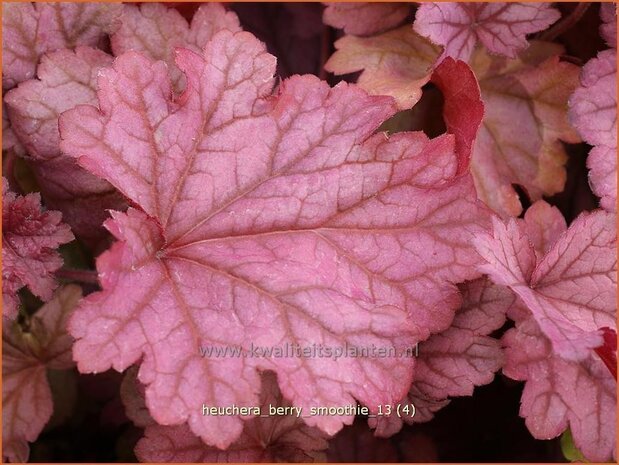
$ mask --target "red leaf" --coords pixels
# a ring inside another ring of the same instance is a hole
[[[466,61],[470,58],[477,42],[481,42],[491,53],[515,58],[519,52],[527,47],[526,35],[543,30],[560,18],[560,13],[548,3],[446,3],[422,3],[416,13],[414,28],[420,35],[427,37],[435,43],[444,46],[443,56],[448,56]]]
[[[606,327],[601,329],[603,333],[604,343],[603,345],[595,349],[595,351],[604,363],[616,381],[617,378],[617,335],[615,330]]]
[[[416,41],[416,37],[401,29],[384,34],[379,40],[347,37],[338,42],[342,47],[342,53],[333,55],[325,67],[330,70],[335,70],[339,73],[344,72],[357,71],[362,63],[367,63],[367,55],[375,47],[378,53],[375,64],[377,68],[372,67],[364,71],[359,81],[372,94],[381,94],[381,81],[390,86],[396,85],[401,77],[404,86],[402,94],[392,89],[386,93],[397,99],[400,107],[407,105],[412,106],[421,96],[421,86],[430,80],[442,91],[445,103],[443,110],[443,115],[448,131],[456,136],[456,150],[459,157],[458,173],[462,174],[469,169],[472,145],[479,127],[469,122],[474,121],[482,121],[485,108],[479,98],[480,89],[474,74],[470,67],[462,62],[446,59],[431,73],[429,68],[431,62],[427,61],[428,70],[422,63],[423,75],[415,84],[411,75],[400,75],[398,79],[384,73],[385,63],[381,56],[384,49],[410,38],[411,42],[397,45],[411,54],[417,44],[422,51],[424,46]],[[412,66],[411,62],[407,60],[407,63],[394,62],[395,70]],[[426,52],[433,58],[432,50],[423,50],[423,60],[427,60]],[[359,61],[354,55],[360,51],[364,57],[358,57]],[[418,87],[414,92],[411,87]]]
[[[451,326],[444,332],[434,335],[427,341],[420,344],[420,352],[415,375],[414,383],[425,395],[438,399],[445,399],[452,396],[471,396],[475,386],[487,384],[494,379],[494,374],[502,365],[502,354],[497,340],[487,336],[504,324],[506,310],[513,304],[514,298],[510,291],[493,285],[485,277],[460,286],[463,296],[463,306],[457,313]]]
[[[72,367],[71,352],[72,339],[66,332],[67,320],[81,296],[81,288],[70,285],[58,290],[51,301],[45,305],[29,320],[27,330],[20,328],[16,322],[4,321],[3,327],[2,356],[2,375],[3,457],[15,462],[28,461],[28,443],[36,439],[51,416],[53,408],[52,397],[46,374],[46,368],[65,369]]]
[[[3,298],[3,315],[12,319],[16,317],[19,301],[17,291],[26,285],[33,294],[45,301],[50,300],[56,284],[52,273],[62,266],[62,259],[56,250],[61,245],[73,240],[73,235],[67,225],[61,223],[61,213],[54,211],[42,211],[39,194],[29,194],[25,196],[19,196],[9,190],[8,182],[3,177],[2,256]]]
[[[443,116],[448,132],[454,134],[458,159],[458,175],[466,172],[470,164],[472,146],[480,125],[471,124],[471,120],[475,122],[482,121],[484,114],[484,105],[479,98],[480,90],[476,77],[470,67],[463,62],[446,59],[434,71],[431,80],[443,93],[444,101]]]
[[[77,341],[73,351],[81,371],[122,370],[142,358],[139,377],[146,386],[148,410],[159,424],[189,423],[192,431],[213,446],[225,447],[235,441],[243,428],[239,417],[203,417],[200,405],[256,405],[259,382],[257,370],[276,370],[283,396],[299,407],[348,405],[357,401],[372,408],[400,399],[409,387],[413,368],[394,357],[330,358],[200,358],[199,346],[284,346],[375,346],[398,351],[448,326],[460,298],[453,283],[476,277],[477,256],[468,244],[487,224],[487,211],[477,203],[470,177],[457,175],[459,158],[451,133],[430,141],[423,133],[401,133],[388,139],[372,132],[396,110],[391,98],[370,96],[354,86],[341,84],[332,89],[313,76],[296,76],[282,83],[278,96],[271,96],[275,60],[251,34],[219,32],[200,55],[187,50],[178,51],[177,65],[188,75],[187,91],[176,101],[169,101],[171,87],[164,64],[131,52],[117,59],[113,68],[101,71],[98,109],[84,105],[61,115],[62,151],[77,158],[81,165],[109,181],[142,209],[114,214],[107,226],[119,241],[97,261],[103,291],[87,296],[70,326]],[[306,417],[306,422],[334,435],[353,415]],[[472,116],[465,124],[475,127],[480,122]]]

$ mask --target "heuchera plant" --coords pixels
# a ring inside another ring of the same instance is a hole
[[[433,461],[442,459],[437,440],[422,423],[444,425],[456,397],[475,397],[475,387],[489,384],[521,394],[519,415],[534,439],[559,438],[589,461],[616,460],[616,13],[613,4],[487,3],[350,3],[318,5],[11,3],[3,5],[3,459],[26,462],[32,442],[37,460],[77,461],[73,458],[46,456],[36,447],[47,435],[95,415],[102,428],[125,428],[116,448],[127,451],[107,460],[159,462],[318,461]],[[586,20],[600,28],[590,48],[574,47]],[[328,355],[272,355],[282,347],[329,350]],[[101,403],[95,414],[87,399]],[[540,462],[563,457],[534,456]]]

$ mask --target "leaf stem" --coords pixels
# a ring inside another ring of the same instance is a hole
[[[24,193],[19,191],[19,185],[15,181],[14,173],[15,161],[16,156],[13,150],[9,149],[3,153],[2,166],[2,172],[4,177],[8,180],[11,187],[15,192],[23,194]]]
[[[330,27],[325,25],[322,32],[321,37],[321,50],[320,65],[319,76],[321,80],[327,80],[327,73],[324,67],[325,64],[329,58],[331,50],[331,32]]]
[[[97,272],[92,270],[61,268],[55,272],[55,276],[60,279],[71,281],[84,283],[89,284],[99,284]]]
[[[579,21],[590,6],[592,2],[580,2],[571,12],[552,27],[539,35],[539,40],[552,41],[575,25]]]

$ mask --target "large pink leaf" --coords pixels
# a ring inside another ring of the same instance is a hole
[[[567,360],[582,360],[588,357],[591,349],[600,346],[603,341],[599,329],[604,327],[615,328],[616,297],[616,240],[615,215],[600,211],[581,214],[557,240],[544,256],[538,260],[531,241],[521,220],[510,220],[507,224],[495,219],[493,235],[481,235],[476,240],[477,249],[486,262],[480,269],[489,274],[495,283],[510,287],[527,306],[545,335],[549,338],[556,353]]]
[[[604,462],[613,460],[616,455],[616,382],[599,358],[591,353],[583,360],[579,362],[569,361],[562,358],[554,351],[551,342],[545,337],[534,319],[530,318],[516,324],[516,328],[508,330],[503,339],[505,347],[506,364],[503,370],[506,375],[514,379],[526,381],[519,414],[524,417],[528,428],[536,439],[549,439],[559,436],[569,425],[576,445],[588,460],[595,462]]]
[[[3,5],[2,23],[3,45],[3,88],[9,88],[34,77],[39,60],[44,53],[64,48],[72,48],[78,45],[98,46],[107,34],[118,28],[122,5],[110,3],[80,3],[16,2]]]
[[[208,3],[201,5],[195,13],[190,24],[181,15],[177,10],[158,3],[144,3],[140,5],[124,4],[123,8],[122,25],[111,38],[112,49],[116,56],[131,50],[140,51],[153,59],[165,61],[169,67],[171,78],[177,90],[182,90],[185,85],[184,76],[174,63],[174,54],[177,47],[188,48],[199,53],[216,32],[221,30],[240,31],[238,17],[232,12],[228,12],[218,3]]]
[[[475,386],[487,384],[493,380],[495,372],[499,370],[503,363],[503,356],[498,339],[487,336],[504,324],[507,310],[514,304],[515,296],[508,289],[494,284],[485,277],[460,285],[463,301],[462,307],[458,311],[450,327],[446,330],[431,337],[419,345],[412,388],[401,403],[414,404],[416,409],[415,416],[403,418],[406,423],[415,423],[426,422],[432,419],[436,411],[448,404],[450,397],[472,395]],[[400,430],[403,421],[394,414],[391,418],[378,418],[370,422],[371,426],[376,427],[376,434],[385,437],[390,436]]]
[[[352,85],[341,84],[332,89],[312,76],[297,76],[281,83],[277,97],[271,95],[275,60],[250,33],[218,32],[201,55],[180,49],[176,63],[188,77],[187,91],[176,101],[170,101],[170,85],[165,64],[132,52],[119,57],[112,68],[100,72],[99,109],[84,105],[61,115],[62,151],[77,158],[81,165],[109,181],[142,209],[114,214],[107,226],[119,241],[97,261],[103,291],[87,296],[71,323],[71,332],[77,339],[73,352],[81,371],[122,370],[141,359],[139,378],[146,386],[147,405],[157,423],[172,425],[188,421],[192,431],[213,446],[226,447],[239,437],[243,422],[237,417],[202,416],[201,405],[256,405],[259,386],[258,368],[276,371],[283,396],[307,411],[313,406],[344,406],[359,401],[376,411],[378,404],[392,403],[406,394],[413,368],[396,357],[322,358],[200,357],[199,346],[217,347],[284,346],[375,346],[398,351],[447,327],[460,300],[454,283],[475,277],[478,258],[469,245],[472,238],[486,227],[487,213],[477,202],[470,177],[457,174],[468,154],[456,151],[468,144],[462,138],[473,133],[480,119],[461,118],[468,128],[453,128],[453,133],[429,141],[423,133],[403,133],[388,138],[373,131],[396,110],[391,98],[370,96]],[[352,415],[306,417],[306,422],[332,434],[354,419]]]
[[[351,2],[349,3],[325,3],[326,7],[323,14],[323,20],[325,24],[344,30],[345,33],[357,36],[366,36],[371,35],[391,29],[401,24],[409,14],[411,8],[408,3],[389,3],[385,2],[377,3],[368,2],[364,3]]]
[[[325,435],[317,429],[308,426],[294,414],[276,414],[270,409],[290,407],[290,403],[283,399],[277,385],[277,381],[273,373],[267,372],[262,375],[262,385],[260,403],[261,416],[246,421],[242,435],[224,451],[207,445],[198,437],[193,434],[187,425],[173,426],[148,425],[145,430],[145,437],[138,442],[135,451],[139,460],[145,462],[184,462],[188,463],[213,462],[324,462],[325,455],[324,451],[328,445]]]
[[[586,142],[594,146],[587,159],[587,165],[590,170],[590,181],[593,192],[601,198],[600,204],[605,210],[616,212],[617,192],[617,98],[616,81],[617,77],[616,62],[616,49],[602,51],[596,58],[589,61],[582,70],[580,87],[576,90],[570,99],[570,110],[569,115],[572,123]]]
[[[35,440],[51,416],[53,408],[51,391],[46,376],[46,368],[65,369],[72,367],[71,351],[72,339],[66,332],[67,320],[81,296],[81,288],[70,285],[57,290],[52,300],[35,313],[34,317],[28,319],[27,330],[20,327],[17,322],[4,321],[2,347],[2,393],[3,457],[13,461],[28,461],[28,443]]]
[[[44,55],[38,68],[38,79],[27,80],[6,94],[5,99],[13,130],[29,154],[28,161],[36,177],[46,204],[61,211],[65,220],[79,238],[98,240],[103,234],[102,223],[108,216],[106,209],[124,209],[124,201],[119,193],[108,183],[88,173],[77,165],[74,159],[62,155],[59,146],[58,118],[61,113],[79,104],[94,104],[96,100],[96,83],[99,70],[112,64],[112,57],[98,50],[81,46],[72,51],[65,49]]]
[[[481,42],[490,53],[515,58],[519,52],[528,46],[526,35],[543,30],[560,18],[560,13],[548,3],[456,3],[447,2],[443,3],[422,3],[417,10],[413,29],[421,35],[444,47],[443,55],[467,61],[471,56],[477,42]]]
[[[4,316],[12,319],[16,317],[19,303],[17,291],[26,285],[33,294],[45,301],[50,300],[56,284],[52,273],[62,266],[62,259],[56,250],[61,245],[73,240],[73,235],[67,225],[61,223],[61,213],[54,211],[42,211],[39,194],[31,194],[19,196],[9,190],[8,181],[3,177],[2,253],[3,311]]]

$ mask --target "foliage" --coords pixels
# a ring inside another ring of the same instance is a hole
[[[287,5],[10,3],[3,6],[3,452],[8,461],[27,461],[31,442],[35,459],[55,460],[37,448],[49,431],[84,425],[93,413],[86,399],[97,399],[99,429],[113,428],[119,461],[380,461],[440,459],[439,434],[432,430],[463,397],[477,396],[476,387],[522,382],[520,415],[534,439],[562,438],[569,457],[608,462],[616,458],[616,17],[613,5],[526,3],[366,3]],[[572,36],[586,19],[600,28],[595,43],[583,52],[574,51]]]

